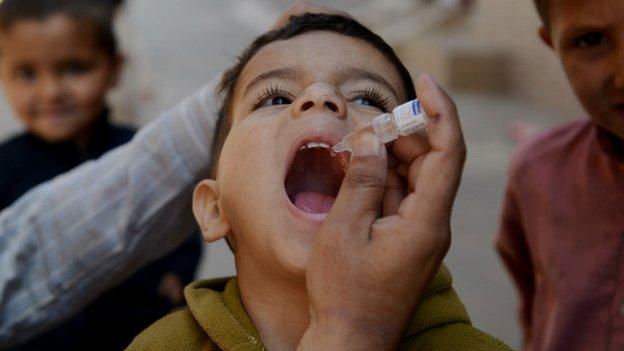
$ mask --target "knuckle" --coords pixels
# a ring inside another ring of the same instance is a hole
[[[353,159],[349,169],[343,181],[343,185],[352,188],[374,188],[385,189],[385,179],[382,172],[380,172],[378,162],[379,164],[379,156],[358,156]]]
[[[352,172],[346,176],[343,181],[343,185],[349,188],[364,188],[379,189],[383,190],[385,188],[385,184],[380,176],[374,172],[369,171],[371,170],[362,169],[357,172]]]
[[[442,105],[440,109],[441,114],[445,116],[451,116],[456,115],[458,114],[456,105],[450,100],[447,99]]]

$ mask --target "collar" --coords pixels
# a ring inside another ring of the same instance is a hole
[[[222,278],[209,280],[197,281],[190,284],[185,288],[184,293],[190,311],[194,318],[214,343],[224,350],[265,350],[258,333],[247,313],[242,303],[237,278]],[[403,336],[404,339],[441,325],[453,323],[461,323],[470,324],[470,320],[463,305],[452,288],[452,278],[446,266],[442,265],[425,292]]]
[[[187,286],[184,292],[190,311],[197,322],[207,333],[212,341],[224,350],[241,350],[260,351],[265,350],[257,331],[242,305],[237,278],[225,278],[202,281],[197,281]]]

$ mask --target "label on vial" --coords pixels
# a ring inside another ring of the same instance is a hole
[[[407,135],[412,134],[427,127],[427,118],[421,107],[419,100],[413,100],[397,107],[393,111],[395,118],[395,122],[401,135]]]

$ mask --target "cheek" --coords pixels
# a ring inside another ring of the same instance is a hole
[[[229,136],[224,144],[220,159],[219,169],[223,170],[223,174],[228,182],[247,183],[241,179],[232,179],[230,175],[250,172],[258,168],[258,164],[264,153],[259,151],[262,147],[262,139],[251,133],[237,129],[231,131]]]
[[[589,110],[593,110],[593,106],[597,106],[605,95],[605,89],[608,85],[610,77],[608,69],[600,62],[587,62],[579,59],[569,58],[564,61],[564,68],[574,90],[578,98],[585,107]]]
[[[3,82],[4,89],[9,103],[19,118],[25,121],[29,120],[34,117],[31,115],[31,108],[34,103],[35,95],[34,87],[15,84],[17,83]]]
[[[68,78],[67,82],[67,86],[77,105],[79,105],[81,109],[92,110],[96,110],[101,109],[107,93],[109,89],[109,85],[107,76],[105,72],[96,71],[92,73],[77,77]]]
[[[268,179],[275,170],[271,165],[272,148],[274,139],[269,136],[269,127],[259,124],[254,125],[243,122],[244,125],[234,127],[225,141],[219,162],[219,182],[223,185],[224,195],[234,197],[240,200],[250,199],[256,202],[264,198]]]

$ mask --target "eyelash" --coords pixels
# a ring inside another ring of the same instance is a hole
[[[269,99],[276,97],[284,97],[293,100],[291,94],[277,85],[273,85],[264,89],[255,100],[250,111],[254,111],[262,107],[265,102]]]
[[[294,99],[289,92],[276,85],[272,85],[264,89],[255,100],[250,111],[254,111],[262,107],[270,99],[277,97],[284,97],[292,101]],[[362,98],[371,99],[384,112],[388,112],[388,98],[383,96],[381,92],[378,88],[367,88],[367,89],[356,91],[353,96],[349,101],[354,101]]]
[[[356,91],[354,97],[349,100],[354,101],[361,98],[365,98],[373,100],[379,107],[383,112],[388,112],[388,98],[383,96],[381,92],[378,88],[367,88],[367,89]]]

